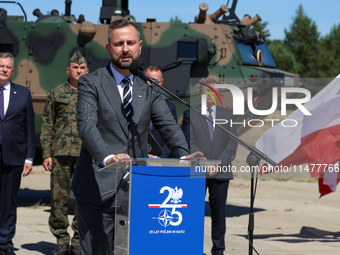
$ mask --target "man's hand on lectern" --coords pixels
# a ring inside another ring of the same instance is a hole
[[[199,159],[206,160],[206,159],[203,154],[202,152],[198,151],[196,152],[195,152],[185,157],[182,157],[180,163],[181,166],[190,166],[190,161],[188,160],[182,160],[185,159]]]
[[[205,168],[207,169],[206,174],[207,172],[207,176],[208,174],[210,177],[216,175],[218,173],[217,166],[218,165],[215,165],[213,166]]]
[[[203,154],[202,152],[198,151],[196,152],[195,152],[185,157],[184,159],[206,159]]]
[[[130,158],[131,157],[127,154],[123,153],[119,154],[118,154],[112,157],[107,160],[106,165],[108,166],[122,159],[126,158]]]
[[[148,154],[148,157],[151,158],[160,158],[158,156],[150,154]]]

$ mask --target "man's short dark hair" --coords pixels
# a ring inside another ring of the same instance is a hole
[[[110,43],[111,34],[112,30],[125,27],[131,25],[136,28],[138,38],[140,41],[140,32],[136,24],[133,22],[126,19],[118,19],[120,20],[116,20],[111,23],[110,24],[108,30],[108,43]]]
[[[145,72],[148,71],[152,71],[157,72],[158,71],[162,72],[160,68],[156,66],[150,66],[146,68],[145,71]]]

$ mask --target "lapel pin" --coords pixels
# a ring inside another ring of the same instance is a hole
[[[142,98],[142,96],[140,95],[138,95],[138,98]]]

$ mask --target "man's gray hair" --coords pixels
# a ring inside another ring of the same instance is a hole
[[[12,54],[8,52],[0,52],[0,58],[5,58],[10,57],[12,60],[14,66],[14,58]]]
[[[140,32],[136,24],[133,22],[126,19],[118,19],[120,20],[116,20],[111,23],[110,24],[108,30],[108,43],[110,43],[111,34],[112,30],[119,28],[121,28],[125,27],[129,25],[131,25],[136,29],[138,38],[140,41]]]
[[[212,78],[204,78],[200,80],[199,83],[199,87],[203,87],[204,85],[202,84],[214,85],[219,83],[214,79]]]

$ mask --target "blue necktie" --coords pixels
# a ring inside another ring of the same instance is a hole
[[[213,123],[209,121],[206,122],[208,122],[208,126],[210,134],[211,141],[213,141],[213,131],[214,133],[213,128]],[[209,116],[208,117],[212,120],[213,120],[212,115],[213,114],[211,114],[213,110],[211,109],[213,108],[208,107],[207,109],[209,113]]]
[[[0,116],[3,121],[4,117],[4,92],[3,92],[5,88],[2,86],[0,86]],[[2,131],[1,129],[0,138],[0,144],[2,144]]]
[[[122,81],[123,85],[124,83],[123,100],[123,104],[127,121],[128,125],[129,126],[130,126],[131,118],[132,105],[131,104],[132,98],[131,94],[130,79],[128,78],[124,78]]]

